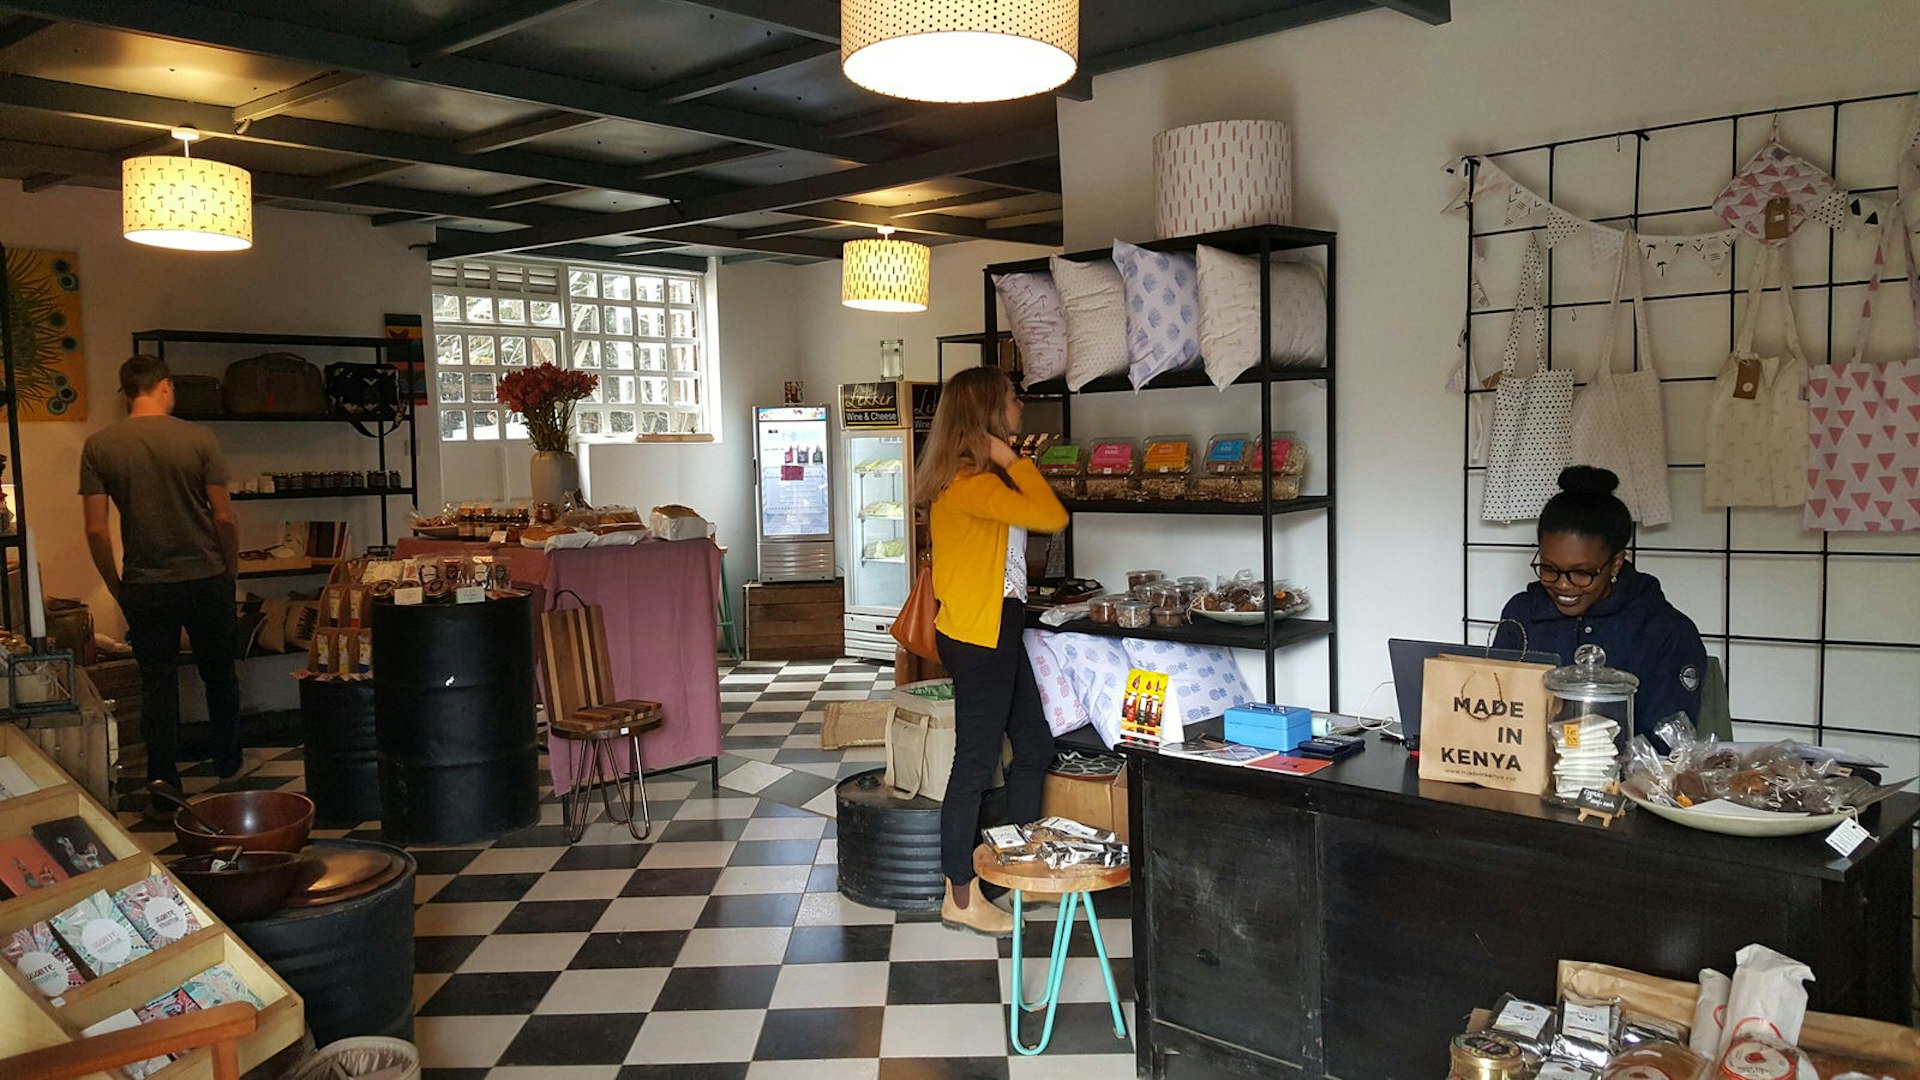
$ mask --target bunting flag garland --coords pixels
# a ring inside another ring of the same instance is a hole
[[[1601,270],[1609,266],[1617,265],[1623,245],[1625,235],[1623,231],[1603,228],[1589,228],[1587,232],[1591,248],[1591,264],[1595,270]]]

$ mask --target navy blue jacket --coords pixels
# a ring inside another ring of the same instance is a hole
[[[1508,602],[1501,616],[1524,625],[1527,649],[1557,653],[1564,664],[1572,663],[1576,649],[1583,644],[1596,644],[1605,650],[1608,666],[1629,672],[1640,679],[1634,707],[1636,732],[1644,734],[1677,711],[1698,722],[1707,658],[1702,640],[1693,621],[1667,601],[1657,579],[1625,563],[1610,593],[1577,618],[1560,614],[1542,583],[1534,582]],[[1518,650],[1522,645],[1521,629],[1505,622],[1495,631],[1494,648]]]

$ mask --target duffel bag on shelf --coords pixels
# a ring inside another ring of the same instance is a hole
[[[242,359],[229,365],[222,380],[222,397],[226,412],[234,414],[323,414],[328,411],[326,395],[320,370],[313,364],[292,353],[275,352]]]

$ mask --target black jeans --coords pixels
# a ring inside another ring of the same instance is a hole
[[[185,628],[206,695],[206,704],[212,729],[212,762],[223,776],[238,769],[242,760],[239,736],[239,691],[235,668],[236,632],[235,583],[232,577],[223,574],[189,582],[124,585],[118,600],[129,626],[129,639],[140,671],[143,697],[141,731],[147,754],[147,779],[180,784],[177,761],[180,716],[178,674],[181,630]]]
[[[1044,779],[1054,754],[1053,738],[1045,720],[1035,678],[1021,638],[1025,615],[1024,603],[1008,598],[1002,606],[998,641],[992,649],[958,641],[941,634],[936,637],[939,656],[954,682],[956,725],[955,757],[941,814],[942,866],[948,881],[964,885],[974,880],[972,853],[977,844],[981,805],[1000,757],[1003,734],[1012,742],[1013,762],[1006,782],[1008,818],[1015,823],[1027,823],[1040,818]]]

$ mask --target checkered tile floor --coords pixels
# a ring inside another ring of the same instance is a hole
[[[1011,1054],[1006,1031],[1010,944],[946,930],[935,918],[858,906],[837,893],[834,787],[838,779],[879,766],[880,749],[820,750],[819,731],[828,702],[883,697],[891,687],[891,669],[843,662],[740,663],[722,670],[724,754],[717,794],[702,770],[648,781],[655,831],[650,842],[633,842],[619,826],[597,822],[578,845],[567,845],[557,800],[545,798],[540,825],[486,844],[417,849],[415,1031],[428,1080],[483,1077],[552,1080],[1083,1080],[1133,1077],[1132,1041],[1115,1038],[1091,942],[1082,926],[1073,942],[1052,1044],[1039,1058]],[[188,790],[304,787],[299,748],[248,748],[246,775],[219,785],[207,765],[184,771]],[[1131,935],[1122,889],[1098,896],[1103,932],[1131,1022]],[[1042,986],[1053,909],[1044,909],[1028,933],[1027,986]],[[164,852],[171,835],[124,813],[143,840]],[[379,837],[377,821],[315,836]],[[1027,1016],[1023,1033],[1029,1044],[1039,1036],[1039,1016]]]

